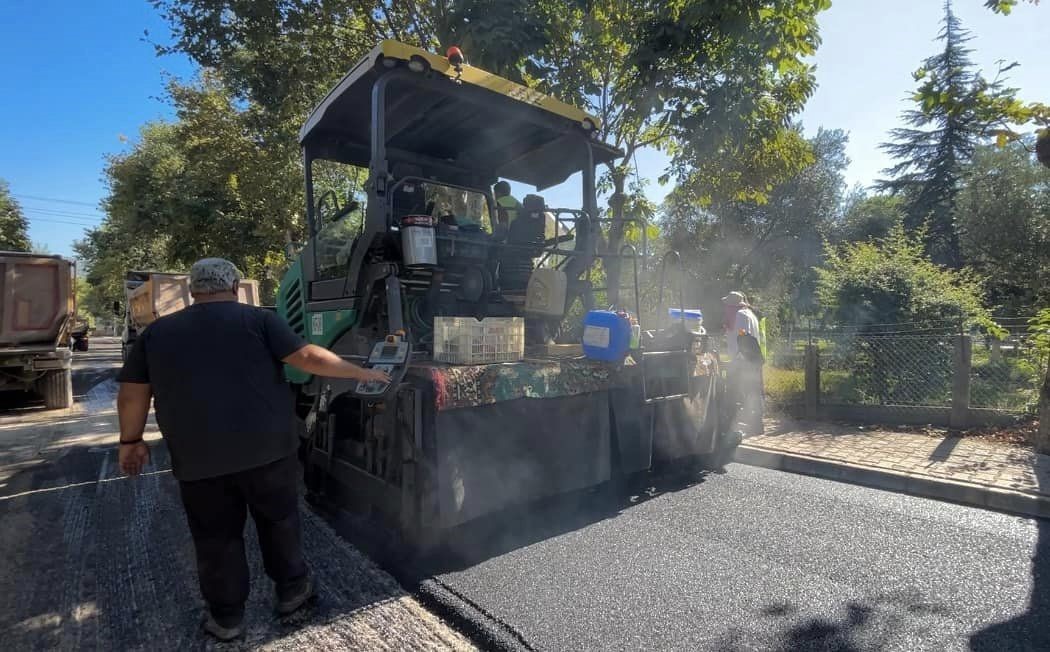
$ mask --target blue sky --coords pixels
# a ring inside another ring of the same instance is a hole
[[[102,175],[106,155],[124,150],[123,137],[135,137],[142,122],[172,114],[162,99],[165,73],[185,77],[193,73],[190,63],[181,57],[156,57],[152,46],[143,40],[144,29],[156,40],[168,36],[166,25],[146,0],[5,0],[0,25],[0,170],[30,218],[32,239],[57,253],[70,254],[72,241],[82,236],[82,229],[102,218],[96,207],[106,191]],[[896,124],[906,96],[915,87],[910,73],[934,50],[942,6],[940,0],[834,0],[833,8],[819,17],[823,43],[814,60],[819,88],[800,117],[809,133],[820,127],[842,128],[850,132],[848,183],[868,185],[889,162],[877,147]],[[956,12],[976,37],[971,44],[976,62],[991,74],[1000,58],[1022,64],[1010,73],[1010,84],[1020,89],[1022,99],[1050,101],[1045,51],[1046,35],[1050,33],[1050,6],[1022,4],[1007,18],[985,9],[983,0],[955,0]],[[571,183],[544,193],[551,205],[579,205],[578,185]],[[640,174],[655,178],[663,170],[664,158],[656,152],[638,156]],[[659,201],[668,189],[653,182],[648,193]]]

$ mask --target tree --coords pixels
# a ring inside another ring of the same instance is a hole
[[[956,215],[963,256],[967,263],[986,277],[987,297],[990,304],[1004,307],[1013,312],[1029,309],[1034,305],[1046,305],[1050,300],[1050,171],[1033,159],[1023,144],[1016,143],[1006,148],[987,146],[978,149],[971,163],[965,168],[963,178],[965,183],[958,196]]]
[[[105,304],[98,303],[96,296],[92,291],[92,287],[85,277],[78,275],[75,282],[75,291],[77,311],[77,317],[84,320],[90,328],[94,328],[100,319],[111,321],[113,316],[111,310],[107,308]]]
[[[898,404],[905,401],[945,400],[950,393],[952,349],[944,340],[924,339],[920,341],[876,336],[885,331],[880,324],[894,324],[913,333],[946,333],[970,324],[993,328],[990,317],[982,305],[980,281],[970,273],[938,266],[924,255],[922,232],[909,236],[902,227],[895,227],[887,237],[879,241],[854,243],[828,248],[826,262],[817,270],[818,280],[817,293],[828,320],[839,326],[845,326],[835,348],[835,356],[844,362],[849,373],[847,388],[861,396],[878,397],[883,404]]]
[[[1009,14],[1018,3],[1018,0],[986,0],[984,5],[997,13],[1005,14]],[[1040,0],[1024,0],[1031,4],[1037,4]]]
[[[287,240],[302,234],[300,168],[292,147],[270,148],[252,136],[253,111],[238,108],[223,84],[212,75],[207,75],[193,85],[171,84],[169,91],[179,120],[174,123],[150,123],[142,129],[139,141],[127,153],[111,157],[105,173],[111,190],[105,202],[106,220],[75,248],[90,270],[88,278],[111,301],[123,299],[122,280],[127,269],[185,270],[200,257],[221,256],[231,260],[250,277],[261,281],[264,295],[272,293],[286,262],[282,251]]]
[[[902,227],[896,227],[883,239],[872,242],[847,243],[838,247],[828,247],[824,264],[818,270],[817,294],[828,318],[834,322],[855,325],[863,334],[873,324],[898,323],[913,325],[916,329],[942,327],[944,323],[990,325],[990,317],[981,300],[982,292],[980,280],[968,270],[953,270],[939,266],[925,256],[920,232],[910,236]]]
[[[688,185],[676,188],[665,202],[660,223],[667,246],[683,253],[691,278],[692,301],[703,301],[722,296],[727,290],[740,289],[757,296],[763,308],[774,314],[780,307],[786,311],[785,318],[810,309],[813,304],[814,267],[821,262],[823,243],[837,220],[844,189],[843,173],[849,162],[845,154],[847,137],[843,130],[822,130],[805,144],[814,154],[814,161],[785,181],[772,185],[764,201],[719,195],[707,203],[690,193]],[[713,302],[707,308],[718,308]]]
[[[605,124],[607,140],[624,149],[625,157],[609,171],[612,225],[609,230],[610,251],[618,250],[628,203],[623,185],[637,149],[656,146],[669,152],[673,163],[661,180],[676,179],[688,195],[705,204],[720,195],[764,201],[775,183],[788,178],[813,161],[812,153],[790,121],[814,90],[812,70],[803,60],[820,44],[815,16],[831,4],[823,1],[721,3],[716,10],[709,1],[695,0],[682,2],[607,2],[604,14],[593,10],[596,3],[587,3],[591,25],[604,16],[604,24],[591,39],[579,43],[590,58],[590,73],[583,76],[597,92],[585,96],[600,98],[592,107]],[[611,280],[618,278],[618,260],[608,260]]]
[[[912,230],[927,224],[927,249],[936,262],[958,268],[961,263],[958,238],[953,221],[962,170],[972,157],[976,147],[990,137],[997,126],[1024,109],[1014,96],[1014,89],[1006,88],[1000,78],[989,81],[976,71],[966,44],[972,38],[953,12],[950,0],[945,0],[945,16],[939,38],[944,44],[942,51],[927,59],[914,75],[920,85],[913,98],[919,107],[905,112],[903,118],[910,126],[891,130],[892,141],[882,146],[898,163],[884,171],[890,177],[879,182],[877,187],[901,195],[905,203],[905,226]],[[1011,66],[1005,66],[999,73],[1007,71]]]
[[[155,0],[173,26],[174,44],[161,50],[185,53],[202,65],[217,70],[236,97],[258,107],[264,137],[289,141],[308,110],[371,45],[383,38],[395,38],[433,50],[458,42],[474,64],[575,102],[600,118],[605,139],[626,151],[624,159],[611,165],[603,181],[610,197],[609,250],[617,250],[625,229],[624,218],[641,216],[647,210],[640,187],[627,182],[634,153],[644,147],[670,148],[678,178],[689,178],[701,195],[716,186],[758,197],[767,188],[749,183],[754,176],[766,183],[772,169],[794,171],[809,160],[806,148],[788,127],[789,118],[799,111],[813,88],[812,70],[803,61],[818,45],[815,15],[829,5],[828,0],[759,0],[713,6],[707,1],[597,0],[549,1],[444,0],[398,2],[351,0],[316,0],[296,3],[211,0]],[[697,167],[707,154],[717,151],[733,152],[734,174]],[[753,175],[751,170],[761,167],[765,175]]]
[[[903,225],[903,202],[900,196],[879,194],[869,195],[862,190],[855,190],[845,201],[841,219],[834,229],[834,240],[839,243],[878,240],[884,239],[896,228]]]
[[[0,178],[0,250],[26,252],[30,251],[31,245],[28,234],[28,223],[20,205],[11,195],[6,181]]]

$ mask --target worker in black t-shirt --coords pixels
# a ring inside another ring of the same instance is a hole
[[[125,473],[136,476],[150,460],[143,434],[152,398],[159,428],[167,445],[196,551],[199,584],[209,611],[203,629],[221,640],[231,640],[243,634],[244,606],[249,593],[249,574],[243,540],[246,514],[251,511],[267,573],[275,584],[279,614],[288,615],[312,598],[314,590],[302,553],[298,493],[298,437],[293,430],[294,394],[283,378],[282,362],[319,376],[368,380],[390,381],[384,372],[361,368],[320,347],[305,343],[281,318],[271,311],[238,303],[239,272],[231,262],[210,257],[194,264],[189,275],[194,305],[153,322],[137,340],[119,376],[118,410],[120,423],[119,464]]]

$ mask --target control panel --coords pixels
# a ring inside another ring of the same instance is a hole
[[[410,353],[409,343],[400,335],[390,335],[384,340],[376,343],[373,347],[364,366],[368,368],[378,369],[386,372],[391,377],[391,382],[361,381],[357,383],[353,393],[362,398],[381,398],[391,386],[396,386],[403,377],[407,369]]]

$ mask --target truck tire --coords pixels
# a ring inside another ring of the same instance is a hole
[[[73,406],[72,373],[70,369],[61,369],[47,372],[44,376],[37,381],[38,392],[42,395],[47,409],[65,409]]]

